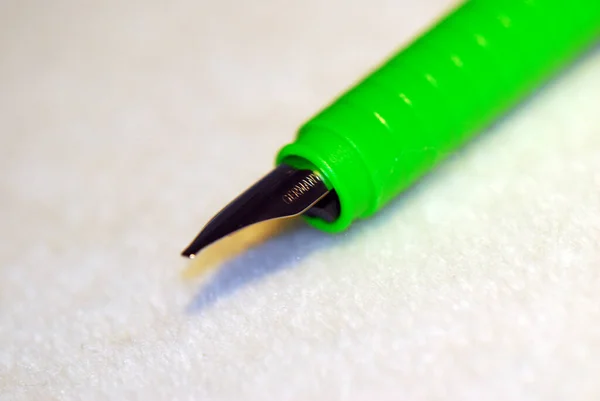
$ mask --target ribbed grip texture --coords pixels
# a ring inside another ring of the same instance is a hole
[[[375,212],[523,97],[559,68],[596,40],[600,33],[600,0],[475,0],[468,1],[346,93],[302,127],[295,142],[281,150],[278,160],[290,162],[307,161],[321,172],[339,194],[343,216],[332,225],[313,220],[315,226],[331,231],[345,229],[356,218],[365,217]]]

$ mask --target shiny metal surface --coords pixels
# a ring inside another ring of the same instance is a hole
[[[281,164],[225,207],[209,222],[192,242],[182,253],[183,256],[192,258],[203,248],[241,229],[263,221],[300,215],[312,208],[327,196],[330,192],[318,174],[310,170],[297,170],[287,165]],[[331,218],[332,214],[331,199],[324,206],[311,211],[326,218]]]

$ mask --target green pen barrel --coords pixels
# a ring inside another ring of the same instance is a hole
[[[340,200],[341,212],[339,218],[331,223],[308,216],[309,223],[322,230],[336,232],[346,229],[354,220],[370,216],[403,191],[550,77],[562,67],[597,41],[600,36],[600,0],[471,0],[461,5],[323,110],[301,127],[294,142],[282,148],[276,162],[304,168],[308,167],[320,172],[329,187],[335,190]]]

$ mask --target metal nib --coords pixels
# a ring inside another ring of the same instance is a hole
[[[322,218],[326,220],[334,220],[339,212],[339,203],[334,192],[328,189],[318,174],[310,170],[300,170],[281,164],[234,200],[217,214],[204,228],[186,249],[182,252],[183,256],[193,258],[200,250],[224,237],[253,224],[273,219],[296,216],[313,209],[309,215]]]

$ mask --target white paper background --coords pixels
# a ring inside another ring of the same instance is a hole
[[[77,1],[5,0],[0,6],[0,394],[1,400],[284,400],[451,399],[598,400],[600,388],[600,52],[595,51],[372,220],[357,224],[348,233],[331,237],[301,225],[266,240],[270,227],[257,227],[207,251],[203,261],[189,265],[177,255],[213,213],[270,168],[277,148],[291,139],[296,126],[448,8],[450,1],[367,0],[241,1]]]

